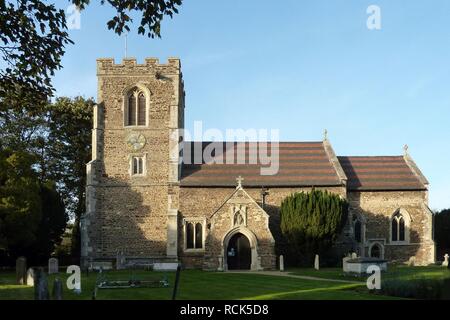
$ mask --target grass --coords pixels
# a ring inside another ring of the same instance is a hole
[[[279,299],[332,300],[336,299],[345,300],[396,299],[393,297],[370,293],[366,288],[364,284],[366,276],[360,278],[343,274],[340,268],[325,268],[318,271],[313,269],[298,269],[287,269],[288,273],[305,276],[311,276],[325,279],[354,280],[360,280],[363,284],[329,282],[318,280],[312,280],[245,273],[208,272],[197,270],[190,270],[182,271],[177,299],[186,299],[203,300],[214,299],[245,299],[254,300]],[[100,289],[97,293],[97,299],[167,300],[171,298],[172,294],[175,273],[171,272],[166,273],[146,271],[134,271],[134,277],[142,280],[151,279],[161,279],[166,275],[171,286],[167,288]],[[388,272],[382,274],[382,281],[394,279],[405,281],[415,279],[441,279],[450,276],[450,271],[438,266],[420,267],[390,266]],[[15,299],[20,300],[33,299],[33,287],[15,285],[15,274],[10,272],[1,272],[0,277],[0,300],[8,300]],[[88,276],[82,273],[82,294],[77,295],[65,288],[64,293],[64,299],[73,300],[91,300],[98,274],[92,273]],[[108,279],[127,280],[132,276],[132,271],[123,270],[121,271],[111,271],[106,273]],[[68,275],[64,273],[49,276],[49,286],[50,292],[55,277],[60,277],[65,284]]]
[[[292,300],[297,299],[320,300],[330,299],[349,300],[393,299],[393,297],[372,294],[362,285],[330,282],[253,274],[241,274],[221,272],[207,272],[196,270],[187,270],[181,272],[178,299],[206,300],[211,299],[247,299],[251,300],[282,299]],[[135,277],[144,280],[150,278],[160,278],[167,276],[170,284],[170,288],[98,289],[97,299],[109,299],[158,300],[171,298],[175,273],[160,273],[148,271],[135,271]],[[33,299],[33,287],[14,285],[15,277],[14,273],[0,273],[0,300],[13,299]],[[92,273],[88,275],[82,274],[82,294],[76,295],[65,288],[64,299],[71,299],[82,300],[91,299],[97,276]],[[115,271],[107,273],[109,279],[122,279],[126,280],[130,278],[131,271]],[[54,275],[50,275],[49,280],[49,287],[51,291]],[[66,281],[67,275],[62,273],[57,276]]]
[[[403,265],[388,265],[388,272],[382,273],[382,280],[390,280],[394,279],[399,280],[426,279],[441,279],[450,277],[450,270],[439,266],[424,266],[410,267]],[[325,268],[320,270],[316,270],[312,268],[294,268],[286,270],[287,272],[296,275],[318,277],[316,278],[361,281],[365,281],[367,278],[366,274],[361,277],[351,275],[346,275],[343,273],[341,268]]]

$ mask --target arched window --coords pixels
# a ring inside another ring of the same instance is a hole
[[[362,239],[362,225],[360,221],[358,220],[357,220],[354,225],[354,234],[355,240],[359,243],[361,243]]]
[[[381,258],[381,257],[382,250],[379,244],[373,244],[370,251],[370,257],[375,258]]]
[[[128,125],[136,125],[136,100],[134,96],[134,94],[130,94],[128,100]]]
[[[186,248],[189,249],[193,249],[194,247],[194,227],[193,223],[187,223],[186,228]]]
[[[185,250],[204,250],[204,229],[205,222],[203,219],[195,218],[186,218],[183,223],[184,223],[185,241]]]
[[[134,88],[129,92],[127,97],[126,116],[126,125],[131,126],[146,126],[147,108],[147,103],[145,93],[136,88]]]
[[[391,239],[393,242],[400,241],[405,241],[406,239],[406,235],[405,237],[406,231],[405,220],[403,216],[398,212],[393,216],[391,223],[391,235],[392,235]]]
[[[354,239],[357,243],[361,243],[363,240],[363,226],[361,221],[356,214],[352,216],[353,229],[353,233]]]
[[[201,249],[203,246],[203,228],[201,223],[196,223],[195,228],[195,248],[197,249]]]
[[[142,125],[145,126],[146,124],[146,99],[144,93],[140,92],[138,96],[138,125]]]

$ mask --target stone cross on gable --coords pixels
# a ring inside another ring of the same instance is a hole
[[[245,179],[241,176],[240,176],[236,178],[237,184],[237,188],[242,188],[242,183],[244,180]]]

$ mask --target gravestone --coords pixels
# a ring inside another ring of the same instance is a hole
[[[342,261],[343,267],[343,272],[345,273],[349,272],[348,265],[348,261],[352,259],[351,258],[350,256],[345,256],[347,257],[344,257]]]
[[[24,257],[19,257],[16,261],[16,278],[17,284],[24,285],[26,284],[26,279],[27,267],[26,258]]]
[[[407,265],[413,267],[411,266],[415,266],[415,257],[413,256],[411,256],[408,261],[407,264]]]
[[[48,261],[48,275],[58,273],[59,271],[58,259],[56,258],[50,258]]]
[[[221,255],[218,259],[219,267],[218,266],[218,271],[222,271],[224,270],[223,267],[223,258]]]
[[[280,255],[279,260],[279,267],[281,272],[285,271],[284,270],[284,256],[282,255]]]
[[[34,296],[35,300],[49,300],[48,281],[47,276],[44,270],[44,268],[36,268],[34,272],[35,276]]]
[[[449,256],[450,255],[446,254],[444,256],[444,262],[442,264],[443,267],[449,267]]]
[[[52,295],[53,300],[63,300],[63,286],[62,282],[59,278],[55,278],[53,286]]]
[[[125,269],[126,262],[125,255],[124,256],[123,251],[118,251],[116,255],[116,270],[120,270]]]
[[[29,268],[27,272],[26,283],[26,285],[30,286],[34,286],[34,272],[33,268]]]
[[[320,269],[319,260],[319,255],[317,254],[315,255],[315,259],[314,266],[315,270],[319,270]]]

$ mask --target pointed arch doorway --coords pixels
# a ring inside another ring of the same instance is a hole
[[[228,244],[226,249],[228,270],[250,270],[252,262],[252,249],[250,244],[250,240],[241,232],[236,233],[229,239]]]

